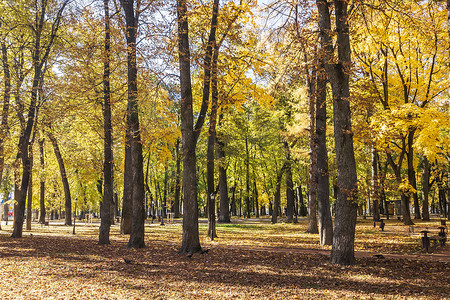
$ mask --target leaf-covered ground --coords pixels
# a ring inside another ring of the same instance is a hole
[[[317,245],[317,235],[305,234],[306,221],[293,225],[283,224],[271,225],[265,220],[234,220],[233,224],[218,225],[218,238],[212,242],[207,239],[205,226],[201,225],[202,246],[210,251],[204,254],[196,254],[191,257],[177,254],[181,236],[181,227],[179,223],[162,226],[153,224],[146,227],[146,248],[137,250],[126,249],[126,236],[119,235],[117,225],[112,228],[111,245],[97,246],[97,226],[77,226],[77,235],[72,235],[72,228],[60,225],[45,227],[35,224],[32,231],[25,231],[22,239],[10,239],[10,227],[3,226],[0,236],[0,274],[3,284],[0,294],[0,299],[305,299],[336,298],[371,299],[387,298],[400,299],[446,299],[450,293],[450,257],[448,246],[436,249],[434,254],[419,254],[419,236],[395,221],[390,221],[385,232],[381,232],[368,221],[358,223],[357,262],[354,266],[336,266],[328,263],[328,250]],[[430,223],[418,224],[431,229],[439,225]],[[374,258],[373,253],[383,253],[385,259]],[[133,262],[126,264],[124,258]]]

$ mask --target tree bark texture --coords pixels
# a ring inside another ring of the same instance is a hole
[[[248,134],[245,139],[245,145],[246,155],[245,159],[246,175],[246,192],[245,196],[246,214],[247,218],[251,218],[251,213],[250,194],[250,159],[248,141]],[[273,221],[273,217],[272,215],[272,219]]]
[[[217,156],[219,163],[219,184],[220,202],[220,206],[218,222],[223,223],[231,223],[230,214],[230,203],[228,195],[227,172],[225,165],[226,154],[224,149],[225,145],[220,136],[217,136]],[[222,116],[221,114],[219,117],[219,127],[221,123]]]
[[[26,226],[26,230],[31,230],[32,214],[32,208],[33,188],[32,189],[33,182],[33,176],[32,172],[30,173],[28,189],[27,204]],[[33,166],[33,152],[31,148],[30,151],[30,155],[29,153],[30,159],[30,167],[32,170]],[[32,143],[30,146],[32,147]]]
[[[219,50],[214,42],[214,50],[212,66],[211,85],[212,94],[211,97],[211,105],[209,131],[207,149],[207,187],[208,193],[207,197],[208,203],[208,235],[212,240],[217,236],[216,232],[215,207],[215,189],[214,178],[215,160],[216,130],[218,105],[218,98],[217,65]],[[218,0],[214,5],[214,9],[213,16],[216,15],[214,19],[215,23],[211,22],[211,27],[217,27],[217,16],[216,5],[218,5]]]
[[[70,188],[64,163],[60,150],[59,146],[55,137],[52,132],[49,131],[47,134],[52,144],[57,161],[59,166],[61,178],[63,186],[65,198],[65,225],[72,225],[72,220],[71,216],[72,212],[71,207],[71,199]]]
[[[174,218],[180,218],[180,202],[181,182],[181,163],[180,146],[180,142],[181,142],[178,138],[175,146],[176,166],[175,188],[174,205]]]
[[[372,190],[373,212],[373,218],[374,222],[379,221],[380,221],[380,213],[379,206],[380,196],[379,189],[378,168],[378,153],[373,144],[372,147],[372,151],[371,155],[372,163]]]
[[[424,221],[428,221],[430,220],[429,209],[429,202],[430,180],[430,167],[429,162],[427,157],[423,157],[422,164],[422,183],[423,201],[423,205],[422,209],[423,219]]]
[[[347,4],[346,0],[334,0],[334,8],[337,37],[337,63],[333,62],[334,51],[330,34],[331,30],[331,21],[328,0],[316,0],[319,16],[319,35],[324,57],[322,61],[327,72],[332,87],[333,101],[334,130],[337,170],[337,181],[338,189],[336,206],[335,227],[331,256],[331,262],[335,264],[347,265],[355,263],[354,250],[354,245],[357,209],[357,203],[356,199],[357,187],[356,165],[353,146],[353,135],[351,127],[351,113],[349,100],[350,96],[349,83],[349,76],[351,64],[351,50],[350,46]]]
[[[292,171],[292,163],[289,145],[287,142],[284,142],[286,161],[287,159],[286,170],[286,215],[287,221],[288,223],[292,223],[294,219],[294,211],[295,207],[294,200],[294,189]]]
[[[44,224],[45,222],[46,211],[45,202],[45,166],[44,147],[45,140],[43,138],[39,140],[40,163],[41,170],[40,179],[40,212],[39,223]]]
[[[317,149],[315,145],[315,105],[316,83],[316,67],[312,65],[311,70],[311,75],[308,70],[306,71],[308,75],[307,80],[309,104],[309,117],[310,121],[309,130],[309,154],[310,158],[309,179],[308,207],[308,228],[306,232],[315,234],[318,233],[317,216]]]
[[[316,131],[317,171],[317,199],[318,209],[320,245],[332,245],[333,235],[333,225],[330,208],[329,189],[328,157],[326,142],[326,128],[327,110],[326,99],[327,95],[326,88],[326,83],[327,85],[325,70],[319,69],[317,78],[316,99]]]
[[[0,181],[1,183],[3,173],[4,165],[4,142],[7,135],[8,129],[8,121],[11,93],[11,81],[10,68],[8,60],[6,44],[3,40],[1,43],[1,52],[3,72],[4,89],[3,92],[3,105],[1,117],[0,130]]]
[[[271,217],[272,224],[276,224],[277,222],[280,206],[281,188],[282,178],[284,173],[287,167],[287,160],[285,160],[283,165],[279,172],[278,172],[276,180],[276,187],[274,195],[274,204],[272,212],[272,219]]]
[[[141,248],[145,247],[144,236],[145,210],[145,197],[144,184],[142,147],[139,123],[138,105],[137,74],[136,45],[138,22],[140,9],[137,7],[135,10],[134,0],[121,0],[121,5],[124,11],[126,26],[127,56],[127,77],[128,99],[127,113],[128,117],[128,126],[130,133],[131,171],[132,185],[132,216],[130,237],[128,243],[128,248]]]
[[[105,17],[104,23],[105,27],[104,54],[104,66],[103,83],[104,101],[103,105],[104,131],[104,152],[103,175],[104,190],[103,195],[103,199],[100,207],[101,213],[101,222],[99,230],[99,239],[98,243],[101,245],[110,244],[109,236],[111,224],[111,210],[113,203],[114,192],[113,181],[113,163],[112,140],[111,102],[110,91],[110,25],[109,4],[109,0],[103,0]]]
[[[183,203],[183,225],[182,244],[179,252],[191,254],[202,251],[199,239],[198,220],[197,185],[196,158],[196,138],[193,126],[193,105],[190,66],[190,59],[188,25],[186,0],[177,0],[178,45],[180,73],[181,107],[181,124],[183,157],[183,192],[184,196]]]
[[[255,210],[256,218],[258,218],[260,217],[259,210],[259,206],[258,191],[256,181],[253,181],[253,194],[255,206]]]
[[[448,157],[447,160],[448,164],[447,179],[447,198],[450,199],[450,157]],[[447,16],[448,34],[449,39],[450,37],[450,0],[447,0]],[[449,102],[449,108],[448,106],[449,112],[449,124],[447,125],[450,125],[450,100]],[[448,54],[450,60],[450,49],[449,47],[449,52]],[[450,65],[449,67],[449,80],[450,78]],[[450,214],[448,214],[448,220],[450,220]],[[449,41],[449,45],[450,47],[450,39]],[[450,84],[449,86],[449,91],[450,89]]]
[[[126,130],[125,143],[125,149],[124,174],[124,186],[122,204],[122,214],[120,230],[121,230],[121,234],[131,234],[132,206],[132,191],[133,186],[131,164],[131,135],[128,127]],[[129,117],[127,115],[127,123],[129,123],[128,119]]]
[[[415,172],[414,163],[413,164],[414,158],[413,148],[415,129],[410,129],[408,136],[408,144],[407,142],[408,148],[407,155],[408,177],[408,181],[411,186],[417,191],[416,176]],[[417,192],[413,192],[412,194],[414,206],[414,219],[421,219],[420,208]]]

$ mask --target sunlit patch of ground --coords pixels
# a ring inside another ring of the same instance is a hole
[[[191,257],[177,254],[182,232],[180,223],[161,225],[157,222],[146,225],[146,248],[137,250],[126,249],[127,236],[120,235],[118,225],[112,226],[111,245],[97,246],[98,222],[91,225],[77,224],[76,235],[72,235],[73,228],[61,225],[41,226],[34,223],[32,231],[24,231],[24,238],[10,239],[11,227],[5,225],[0,233],[0,274],[4,287],[0,292],[0,299],[323,299],[327,298],[376,299],[444,299],[448,297],[450,286],[448,279],[450,262],[391,258],[379,259],[369,256],[358,258],[354,266],[340,266],[329,264],[328,256],[318,252],[323,248],[318,243],[318,235],[305,234],[307,222],[303,218],[299,224],[283,224],[271,225],[266,219],[253,221],[233,220],[233,224],[217,224],[218,237],[212,242],[206,235],[206,225],[203,219],[200,223],[201,246],[211,249],[208,253],[195,255]],[[410,253],[420,248],[418,235],[409,233],[406,227],[393,220],[388,221],[384,232],[367,220],[358,223],[355,249],[385,253]],[[424,225],[438,227],[437,222]],[[130,264],[124,263],[124,258],[131,260]],[[310,249],[309,253],[300,249]]]

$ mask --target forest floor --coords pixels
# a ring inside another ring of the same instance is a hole
[[[50,220],[50,226],[33,225],[31,231],[24,231],[24,238],[10,239],[11,226],[2,225],[0,232],[0,277],[4,286],[0,291],[0,299],[323,299],[327,298],[376,299],[450,299],[450,246],[432,248],[432,253],[426,254],[421,251],[419,231],[425,229],[436,232],[440,222],[436,219],[431,222],[418,221],[413,229],[403,225],[397,220],[388,220],[383,232],[369,220],[358,220],[355,248],[356,264],[351,266],[338,266],[329,263],[330,246],[319,246],[317,234],[306,234],[307,222],[304,218],[297,224],[270,224],[268,219],[233,219],[232,224],[217,224],[217,237],[213,242],[207,237],[205,220],[200,221],[200,236],[203,249],[210,249],[207,253],[190,256],[176,254],[181,242],[182,229],[179,220],[161,227],[158,222],[146,225],[146,248],[135,250],[126,248],[127,236],[119,235],[119,226],[113,225],[111,233],[111,245],[97,246],[98,221],[91,225],[77,222],[75,236],[71,228]],[[374,254],[382,254],[384,258],[376,258]],[[127,264],[124,259],[132,261]]]

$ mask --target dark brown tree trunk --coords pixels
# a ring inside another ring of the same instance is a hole
[[[164,178],[164,187],[163,194],[162,213],[162,218],[166,218],[167,216],[167,202],[168,184],[168,167],[166,163],[165,167]]]
[[[59,146],[56,139],[51,131],[50,130],[47,134],[51,142],[54,149],[55,156],[56,156],[60,171],[62,183],[63,183],[63,186],[65,198],[65,225],[72,225],[72,221],[71,214],[72,214],[71,207],[71,198],[69,182],[68,181],[64,163],[59,147]]]
[[[408,148],[407,155],[408,177],[408,181],[411,186],[417,191],[416,176],[415,175],[414,162],[413,164],[414,158],[413,148],[415,129],[410,129],[408,136]],[[412,193],[414,205],[414,219],[421,219],[420,207],[417,192]]]
[[[284,142],[285,151],[286,159],[286,211],[287,223],[292,223],[294,220],[294,211],[295,207],[294,200],[294,190],[292,174],[292,164],[289,146],[287,142]]]
[[[279,172],[278,172],[276,180],[276,187],[274,195],[274,202],[272,214],[272,219],[271,217],[272,224],[276,224],[277,222],[277,218],[279,213],[280,207],[281,188],[282,178],[284,173],[287,168],[288,161],[286,160],[285,160],[283,165]]]
[[[8,129],[8,121],[11,93],[11,82],[10,69],[8,60],[7,51],[6,45],[4,41],[2,41],[1,46],[1,52],[3,71],[4,90],[3,91],[4,95],[3,96],[3,105],[1,117],[0,130],[0,181],[1,183],[3,173],[4,165],[4,143],[7,135]]]
[[[422,180],[423,202],[423,209],[422,207],[423,219],[424,221],[428,221],[430,220],[429,209],[429,202],[430,180],[430,167],[429,162],[427,157],[423,157],[422,166],[423,173],[422,174]]]
[[[30,175],[30,180],[28,184],[28,188],[27,207],[27,221],[26,228],[27,230],[31,230],[31,211],[33,203],[33,172],[31,172]],[[33,168],[33,152],[30,148],[30,166],[32,170]]]
[[[373,218],[374,222],[379,221],[380,221],[380,214],[379,205],[380,195],[379,190],[378,169],[378,153],[373,144],[372,146],[372,188],[373,210]]]
[[[103,200],[100,207],[101,215],[101,222],[99,230],[99,245],[110,244],[109,236],[111,224],[111,210],[113,203],[114,192],[113,177],[113,163],[112,140],[111,102],[110,97],[110,25],[109,4],[109,0],[103,0],[104,5],[105,21],[104,60],[103,88],[104,94],[103,114],[104,120],[104,156],[103,171],[104,187]]]
[[[246,213],[247,218],[251,218],[251,213],[250,194],[250,166],[249,158],[250,160],[248,141],[248,136],[246,136],[245,139],[245,145],[246,155],[245,159],[246,175],[246,193],[245,197]]]
[[[39,140],[40,161],[41,172],[40,177],[40,212],[39,223],[44,224],[45,222],[46,211],[45,202],[45,179],[44,174],[45,170],[44,149],[44,142],[45,142],[44,138],[43,138]]]
[[[351,113],[349,100],[350,96],[349,83],[349,76],[351,64],[351,50],[350,46],[347,1],[343,0],[334,0],[334,7],[337,37],[337,64],[333,60],[334,53],[331,35],[331,21],[328,0],[316,0],[319,14],[319,34],[322,48],[325,52],[323,63],[332,87],[333,101],[334,131],[336,155],[338,192],[336,205],[335,228],[331,257],[331,263],[336,264],[347,265],[355,263],[354,250],[354,245],[357,209],[357,186],[356,165],[353,146],[353,135],[351,127]]]
[[[32,205],[33,191],[32,187],[33,183],[33,176],[32,172],[30,173],[28,189],[27,204],[26,226],[26,230],[31,230],[32,214]],[[29,146],[31,147],[29,156],[30,158],[30,167],[32,170],[33,166],[33,157],[32,144]]]
[[[297,188],[298,197],[299,205],[299,216],[307,216],[307,209],[305,204],[304,203],[303,190],[301,185],[300,184]]]
[[[217,156],[219,163],[219,184],[220,202],[220,206],[218,222],[223,223],[231,223],[230,214],[230,203],[228,195],[227,175],[227,171],[225,165],[225,152],[224,148],[225,146],[223,140],[219,136],[217,139]],[[221,114],[219,117],[219,126],[220,126],[223,115]],[[234,196],[234,189],[233,194]]]
[[[450,199],[450,157],[448,157],[447,160],[448,164],[447,179],[447,198]],[[447,26],[449,41],[449,46],[450,44],[450,0],[447,0],[447,25],[449,26]],[[450,58],[450,47],[448,52],[449,60]],[[448,106],[449,112],[449,116],[450,114],[450,100],[449,103],[449,108]],[[450,220],[450,212],[448,215],[448,220]],[[449,79],[450,77],[450,65],[449,67]],[[449,119],[449,126],[450,124],[450,117]],[[450,85],[449,88],[450,90]]]
[[[175,188],[174,205],[174,218],[180,218],[180,200],[181,184],[180,180],[181,172],[181,157],[179,151],[180,153],[180,141],[178,138],[175,146],[176,166]]]
[[[182,244],[179,252],[191,254],[202,251],[199,239],[198,220],[197,186],[196,153],[196,138],[193,126],[193,112],[192,91],[190,67],[190,60],[189,41],[187,11],[186,0],[177,0],[178,45],[180,73],[181,107],[181,124],[183,157],[183,191],[184,195],[183,200],[183,225]]]
[[[274,203],[272,212],[272,216],[271,220],[272,224],[276,224],[278,219],[278,213],[280,205],[280,201],[281,183],[281,177],[280,180],[277,180],[275,193],[274,194]]]
[[[330,208],[329,191],[328,157],[326,142],[326,120],[327,116],[326,91],[326,83],[327,85],[325,70],[320,70],[317,77],[316,100],[316,128],[317,174],[317,199],[318,207],[319,227],[320,245],[332,245],[333,237],[333,226]]]
[[[259,206],[258,191],[256,181],[253,181],[253,193],[255,205],[255,210],[256,218],[258,218],[260,217],[259,212]]]
[[[121,232],[121,234],[131,234],[132,206],[132,190],[133,186],[131,165],[131,136],[128,128],[126,129],[125,146],[125,150],[124,173],[124,185],[122,205]],[[127,123],[129,123],[128,119],[129,117],[127,115]]]
[[[41,0],[40,10],[36,12],[36,27],[34,31],[34,42],[32,54],[32,60],[34,73],[31,91],[30,103],[28,109],[26,125],[19,139],[18,147],[18,151],[16,159],[21,161],[22,165],[22,180],[20,186],[16,185],[18,189],[16,193],[17,208],[15,212],[14,229],[11,237],[16,238],[22,237],[26,199],[26,194],[28,187],[29,179],[31,172],[29,156],[28,154],[31,134],[34,126],[37,102],[37,95],[43,73],[43,67],[47,60],[54,42],[62,16],[63,11],[69,0],[65,0],[59,9],[51,27],[51,32],[46,46],[43,50],[41,47],[41,39],[46,16],[47,0]]]
[[[124,11],[126,26],[127,56],[127,77],[128,99],[128,105],[127,109],[128,121],[127,125],[130,133],[131,171],[130,177],[132,178],[132,214],[130,238],[129,237],[128,248],[141,248],[145,247],[144,236],[145,210],[145,198],[143,168],[143,156],[139,122],[138,103],[137,98],[138,94],[137,85],[137,71],[136,48],[137,31],[140,8],[134,5],[134,0],[121,0],[121,5]],[[141,3],[138,0],[137,6]]]
[[[309,154],[311,163],[309,169],[309,182],[308,205],[308,228],[306,232],[314,234],[318,233],[317,216],[317,149],[315,143],[315,105],[316,83],[316,67],[312,65],[311,70],[311,75],[307,69],[307,84],[308,88],[309,110],[309,117],[310,121],[309,130]]]
[[[211,106],[207,152],[207,187],[208,193],[207,197],[208,203],[208,235],[212,240],[217,236],[216,232],[215,207],[215,192],[214,175],[215,157],[214,153],[216,142],[216,129],[218,105],[218,97],[217,66],[219,50],[216,44],[214,42],[214,51],[212,64],[211,87],[212,91],[211,100]],[[217,16],[215,17],[216,24],[211,23],[211,26],[217,27]],[[214,10],[218,9],[218,0],[214,5]],[[217,15],[217,10],[212,13]]]

